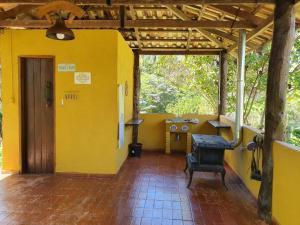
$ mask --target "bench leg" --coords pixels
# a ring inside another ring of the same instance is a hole
[[[189,169],[189,173],[190,177],[189,175],[189,181],[187,187],[188,189],[190,186],[192,181],[193,175],[193,170],[191,169]]]
[[[226,171],[224,168],[224,170],[221,174],[222,179],[222,183],[226,190],[228,190],[227,185],[226,187],[225,180]]]
[[[186,165],[184,170],[184,174],[185,173],[188,167],[188,158],[186,156]]]

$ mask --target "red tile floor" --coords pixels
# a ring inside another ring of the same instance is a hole
[[[234,173],[228,169],[226,179],[229,190],[225,191],[221,184],[220,177],[212,173],[195,173],[193,181],[190,189],[186,189],[187,177],[183,172],[184,164],[184,155],[178,154],[167,155],[159,153],[144,153],[141,159],[133,158],[127,160],[118,176],[114,178],[70,177],[55,175],[14,175],[0,180],[0,225],[7,225],[46,225],[50,224],[57,225],[95,225],[183,225],[248,225],[265,224],[257,219],[255,201]]]

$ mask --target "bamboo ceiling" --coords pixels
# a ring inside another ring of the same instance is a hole
[[[67,4],[63,1],[56,1],[58,5],[45,9],[55,1],[44,0],[0,0],[0,28],[24,29],[47,28],[59,16],[67,20],[67,25],[72,28],[101,29],[118,29],[122,34],[132,49],[138,49],[142,52],[156,54],[168,52],[172,54],[215,54],[224,49],[232,53],[236,52],[239,29],[247,29],[247,50],[256,50],[271,40],[273,27],[273,17],[274,5],[273,0],[162,0],[111,0],[80,0]],[[296,17],[300,20],[300,5],[298,0],[296,6]],[[80,16],[80,10],[84,13]],[[76,5],[81,8],[76,9]],[[296,20],[298,25],[300,21]]]

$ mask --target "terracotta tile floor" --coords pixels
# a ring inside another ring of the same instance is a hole
[[[167,155],[156,153],[144,153],[141,159],[129,159],[124,165],[121,173],[116,178],[88,178],[78,177],[27,175],[13,175],[0,181],[0,225],[10,224],[39,225],[55,224],[60,225],[66,224],[99,225],[202,225],[249,225],[264,224],[257,219],[254,199],[250,195],[234,173],[229,170],[226,179],[229,191],[225,191],[220,181],[220,177],[214,174],[196,173],[190,189],[186,189],[187,177],[183,172],[184,164],[184,155],[177,154]]]

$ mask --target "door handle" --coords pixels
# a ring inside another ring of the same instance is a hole
[[[53,87],[52,82],[48,81],[46,81],[45,86],[45,95],[46,107],[50,107],[52,105],[53,99]]]

